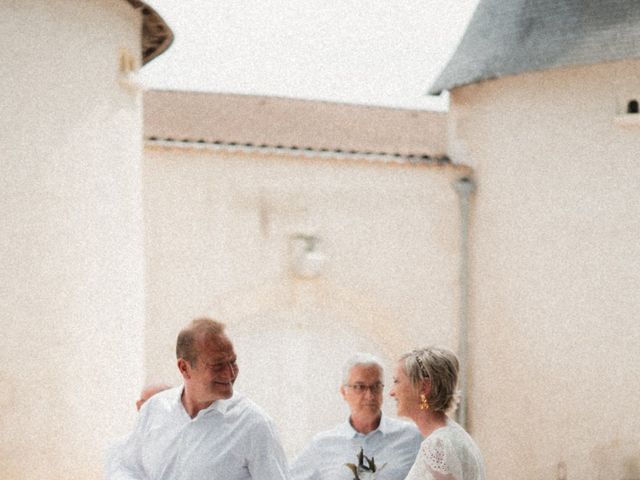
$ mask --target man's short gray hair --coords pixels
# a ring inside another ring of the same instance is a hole
[[[382,382],[384,375],[384,367],[382,361],[374,355],[368,353],[358,352],[347,360],[343,367],[342,374],[342,384],[347,385],[351,370],[356,366],[375,367],[379,370],[380,375],[380,379]]]

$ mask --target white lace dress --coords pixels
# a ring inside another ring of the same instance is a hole
[[[484,463],[480,452],[476,444],[464,429],[451,419],[447,419],[447,424],[431,433],[422,443],[415,462],[405,480],[485,480]]]

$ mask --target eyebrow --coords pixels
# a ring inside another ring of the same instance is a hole
[[[237,356],[233,355],[235,356],[224,358],[217,358],[212,361],[208,362],[206,361],[204,362],[208,365],[216,365],[224,363],[229,363],[229,362],[233,363],[237,361]]]

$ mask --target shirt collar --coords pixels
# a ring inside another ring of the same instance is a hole
[[[230,399],[226,400],[221,399],[213,402],[210,406],[202,410],[201,413],[204,415],[208,415],[214,413],[219,413],[224,415],[227,411]]]
[[[215,401],[210,405],[198,413],[195,418],[201,415],[209,415],[215,413],[219,413],[224,415],[228,409],[230,404],[233,400],[238,398],[238,394],[235,391],[230,399],[224,399]],[[175,400],[178,407],[184,410],[184,406],[181,399],[184,388],[184,384],[182,387],[176,388],[177,394]]]
[[[389,426],[388,422],[385,416],[382,412],[381,417],[378,427],[374,430],[365,435],[355,430],[351,424],[350,417],[343,423],[339,429],[340,434],[344,435],[347,438],[353,438],[358,435],[367,436],[375,434],[377,432],[384,434],[388,432]]]
[[[383,414],[381,414],[381,418],[380,423],[376,431],[380,431],[381,433],[385,434],[389,432],[389,428],[390,426],[387,417]]]

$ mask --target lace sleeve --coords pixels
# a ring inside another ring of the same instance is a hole
[[[485,480],[484,463],[479,449],[464,429],[452,421],[448,421],[447,426],[436,430],[423,441],[414,464],[406,480]]]
[[[435,438],[434,440],[425,444],[421,447],[425,470],[429,473],[434,480],[458,480],[463,479],[460,462],[452,446],[449,442],[442,438]]]

